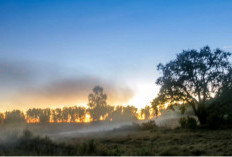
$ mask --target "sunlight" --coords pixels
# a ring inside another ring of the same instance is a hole
[[[158,88],[153,84],[148,83],[144,84],[146,83],[138,83],[138,87],[135,95],[129,102],[129,103],[127,104],[132,105],[138,108],[139,109],[140,109],[146,106],[146,105],[150,105],[150,103],[154,98],[158,92]]]
[[[140,120],[144,120],[145,118],[145,114],[143,114],[142,115],[141,110],[139,110],[138,113],[137,119]]]
[[[83,121],[84,123],[88,123],[94,120],[92,118],[90,114],[91,113],[87,113],[86,112],[85,117]]]
[[[26,122],[29,123],[39,123],[40,122],[39,118],[28,118]]]
[[[152,107],[149,111],[150,117],[149,115],[149,119],[153,119],[155,116],[155,112],[153,108]]]
[[[167,109],[169,105],[167,102],[165,105],[164,103],[164,108]]]
[[[80,123],[81,121],[81,119],[80,118],[76,118],[75,121],[75,123]]]

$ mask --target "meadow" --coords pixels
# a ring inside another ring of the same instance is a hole
[[[100,123],[94,124],[95,123],[85,124],[49,124],[45,127],[38,124],[34,124],[30,126],[27,125],[27,129],[23,126],[13,129],[9,125],[10,129],[15,131],[7,135],[5,139],[1,139],[0,150],[0,155],[130,155],[198,155],[232,155],[232,138],[231,129],[215,130],[211,130],[203,128],[191,129],[173,128],[169,128],[155,125],[155,123],[148,122],[146,123],[134,123],[121,125],[117,124],[111,125],[115,129],[108,129],[94,130],[90,132],[86,131],[98,127],[101,128],[109,124]],[[54,133],[57,127],[66,129],[61,129],[60,132],[66,132],[66,136],[63,134],[54,134],[49,136],[48,132]],[[5,126],[5,132],[7,129]],[[83,132],[77,131],[82,130]]]

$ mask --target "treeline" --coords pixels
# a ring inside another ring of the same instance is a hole
[[[88,108],[75,106],[71,107],[66,107],[53,109],[47,108],[46,109],[34,108],[27,110],[25,114],[19,110],[14,110],[10,112],[0,113],[0,124],[19,123],[58,123],[72,123],[98,121],[132,121],[144,119],[149,119],[154,117],[156,112],[149,106],[147,106],[140,110],[133,106],[112,106],[107,104],[107,95],[103,91],[103,87],[96,86],[91,94],[89,94],[88,99],[89,99]]]
[[[78,106],[59,108],[54,109],[46,108],[47,109],[34,108],[27,110],[25,114],[22,111],[18,110],[14,110],[9,112],[1,113],[0,114],[0,124],[19,123],[72,123],[98,121],[135,121],[141,119],[149,119],[153,117],[154,117],[151,106],[147,106],[139,112],[136,107],[132,106],[125,106],[127,107],[122,106],[112,107],[114,106],[107,105],[105,109],[106,113],[103,113],[103,110],[97,110],[97,108],[89,109],[84,108],[86,107],[76,107]]]

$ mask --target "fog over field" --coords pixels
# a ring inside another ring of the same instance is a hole
[[[163,115],[153,119],[147,120],[130,121],[120,122],[110,122],[104,121],[100,122],[80,123],[54,123],[40,124],[36,123],[26,124],[11,124],[1,127],[0,134],[0,139],[4,141],[21,135],[22,131],[26,129],[30,130],[34,135],[38,135],[43,137],[47,136],[55,140],[59,140],[76,137],[80,138],[99,138],[119,136],[124,136],[130,133],[135,132],[139,130],[139,125],[149,121],[154,120],[157,126],[167,128],[175,128],[179,126],[178,121],[180,117],[185,116],[175,112],[171,111]]]

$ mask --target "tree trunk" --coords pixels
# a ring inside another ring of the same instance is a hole
[[[205,125],[207,122],[207,112],[205,107],[203,106],[205,105],[200,105],[202,106],[199,106],[197,110],[197,114],[196,114],[199,120],[200,124],[201,125]]]
[[[207,112],[205,107],[203,106],[205,105],[200,104],[202,105],[198,104],[198,108],[196,109],[197,108],[193,108],[194,110],[194,112],[198,119],[200,123],[200,125],[205,125],[207,122]]]
[[[205,113],[201,113],[197,115],[198,119],[200,123],[200,125],[205,125],[207,122],[207,117]]]

